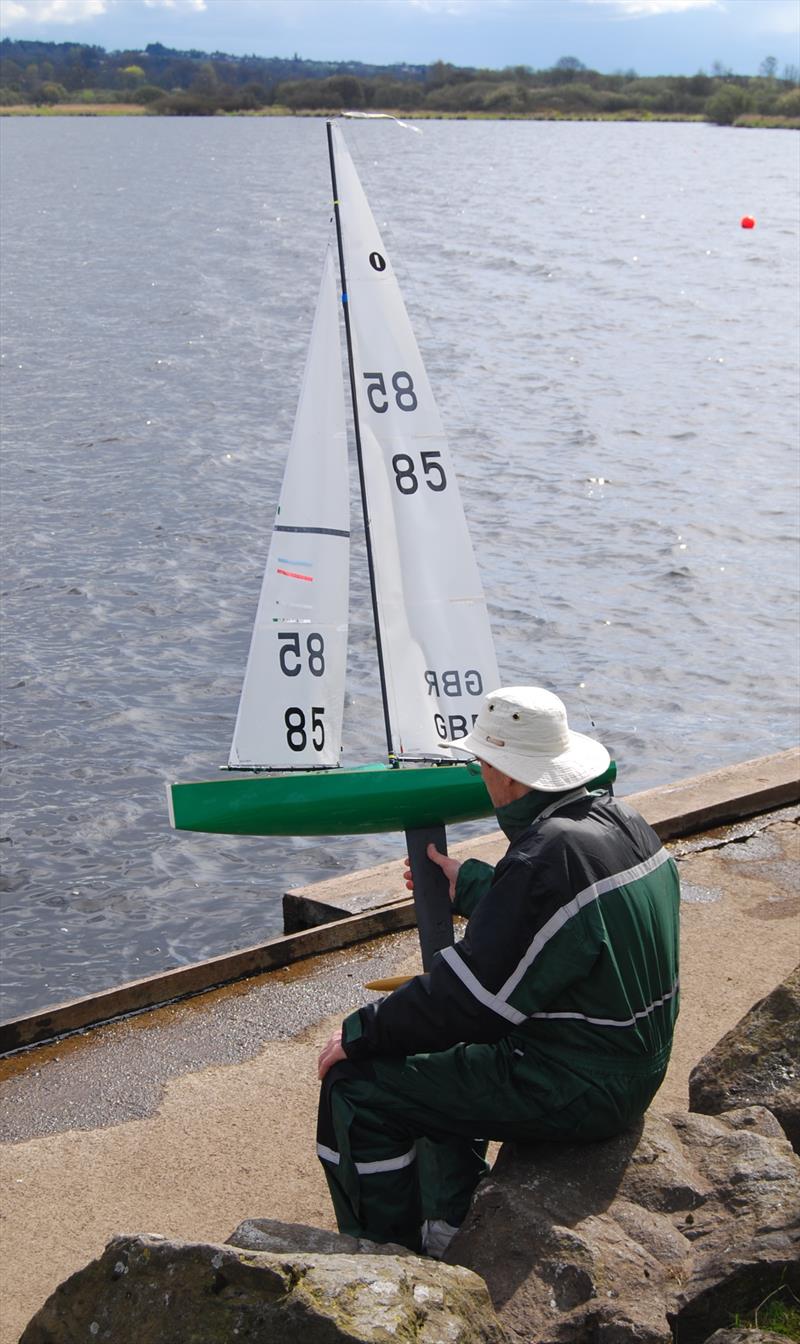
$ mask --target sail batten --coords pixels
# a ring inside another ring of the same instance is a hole
[[[276,532],[299,533],[319,535],[328,535],[349,538],[351,534],[348,529],[339,529],[308,526],[292,526],[275,524],[273,530]]]

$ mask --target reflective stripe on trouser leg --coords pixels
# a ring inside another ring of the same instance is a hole
[[[394,1241],[418,1251],[421,1219],[414,1138],[392,1126],[391,1117],[380,1113],[379,1090],[371,1080],[372,1067],[346,1064],[336,1065],[325,1078],[320,1097],[317,1150],[325,1171],[339,1230],[352,1236],[381,1242]]]

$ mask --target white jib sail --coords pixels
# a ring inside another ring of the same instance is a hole
[[[340,765],[346,661],[349,587],[349,498],[345,412],[337,292],[332,253],[328,248],[297,411],[258,607],[229,761],[230,768],[291,768],[328,767]]]
[[[332,127],[362,449],[393,750],[400,756],[451,757],[443,740],[463,736],[473,725],[482,696],[499,685],[495,652],[483,592],[444,431],[395,275],[340,130]]]

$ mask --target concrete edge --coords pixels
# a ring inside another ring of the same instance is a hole
[[[408,898],[295,933],[143,979],[46,1009],[37,1013],[0,1022],[0,1057],[56,1038],[193,995],[415,925],[413,900]],[[800,801],[800,747],[726,768],[627,797],[665,840],[731,822]],[[397,860],[363,872],[337,878],[303,889],[306,893],[381,878],[391,871],[395,888],[398,880]],[[453,852],[487,850],[501,842],[492,835],[453,846]]]
[[[676,838],[792,804],[800,799],[800,746],[765,757],[751,760],[625,797],[654,828],[662,840]]]

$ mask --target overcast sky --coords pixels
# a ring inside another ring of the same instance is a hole
[[[776,56],[779,69],[800,65],[800,0],[0,0],[0,29],[5,37],[98,44],[109,50],[141,49],[153,41],[177,48],[243,54],[291,56],[322,60],[426,64],[438,59],[464,66],[506,67],[521,64],[542,69],[569,55],[602,72],[633,69],[642,74],[692,74],[717,62],[739,74],[755,74],[766,56]]]

